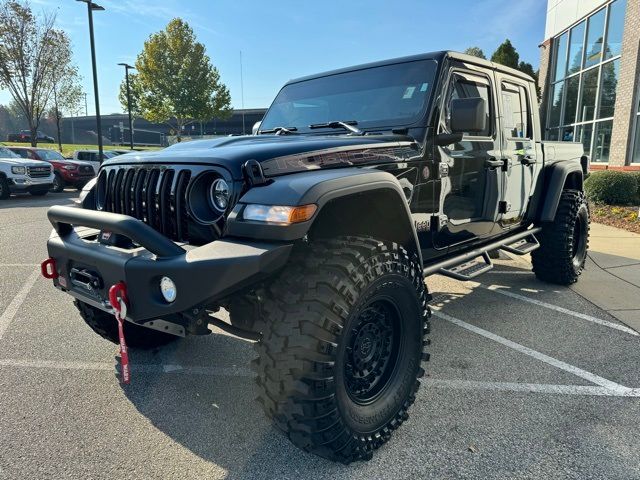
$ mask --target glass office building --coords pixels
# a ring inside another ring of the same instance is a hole
[[[548,0],[546,32],[547,40],[543,43],[540,74],[543,93],[541,107],[545,124],[545,136],[547,140],[582,142],[595,168],[617,167],[640,168],[640,94],[638,45],[640,40],[640,0]]]

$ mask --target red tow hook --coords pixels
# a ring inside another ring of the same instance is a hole
[[[55,279],[59,277],[58,270],[57,272],[56,262],[54,258],[48,258],[41,263],[41,272],[42,276],[46,279]]]
[[[127,314],[127,295],[126,284],[123,282],[119,282],[110,287],[109,292],[109,301],[115,312],[115,317],[118,324],[118,329],[120,349],[122,376],[122,384],[130,384],[130,373],[128,353],[124,332],[124,320]]]

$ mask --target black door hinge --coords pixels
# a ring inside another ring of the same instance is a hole
[[[504,201],[500,201],[498,205],[498,212],[502,214],[507,213],[508,211],[508,206],[509,208],[508,202]]]

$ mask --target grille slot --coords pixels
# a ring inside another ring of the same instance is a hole
[[[32,178],[42,178],[50,176],[51,170],[51,166],[36,166],[38,167],[31,166],[27,166],[27,175]]]
[[[123,167],[106,169],[101,172],[98,178],[98,189],[97,206],[98,210],[124,214],[141,220],[156,230],[175,241],[189,241],[188,217],[186,197],[187,189],[192,176],[191,171],[186,168],[177,170],[172,168],[155,167]]]

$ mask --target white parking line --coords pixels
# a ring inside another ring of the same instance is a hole
[[[530,303],[584,320],[604,326],[621,331],[634,336],[640,336],[640,334],[629,327],[597,318],[589,315],[577,312],[551,304],[509,291],[503,287],[496,285],[487,286],[478,284],[481,287],[490,291],[495,292],[508,297]]]
[[[497,335],[434,309],[433,314],[434,315],[491,340],[495,341],[503,345],[560,369],[568,372],[585,379],[597,385],[619,392],[627,392],[631,389],[579,368],[544,354]]]
[[[567,385],[545,384],[514,383],[508,382],[491,382],[460,380],[433,379],[426,380],[427,387],[460,389],[465,390],[487,390],[550,394],[573,395],[602,396],[625,397],[640,397],[640,389],[636,388],[631,388],[623,390],[616,390],[599,386]]]
[[[27,279],[18,293],[14,297],[0,317],[0,340],[1,340],[10,324],[13,319],[19,310],[30,291],[41,273],[37,269]]]
[[[215,367],[187,366],[176,364],[138,364],[131,362],[131,369],[133,373],[180,374],[214,376],[231,376],[248,377],[253,376],[253,372],[249,368],[234,366]],[[116,372],[116,363],[100,362],[61,361],[45,360],[19,359],[0,359],[0,367],[45,369],[63,370],[106,371]]]

